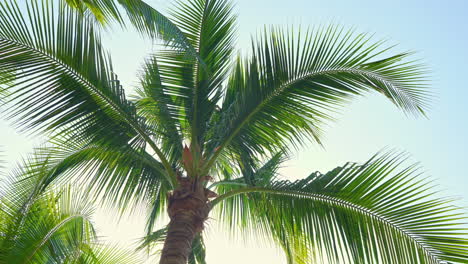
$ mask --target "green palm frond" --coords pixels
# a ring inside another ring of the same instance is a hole
[[[202,148],[205,137],[206,125],[214,113],[222,92],[221,85],[226,78],[234,46],[236,17],[232,13],[232,5],[230,1],[224,0],[191,0],[186,2],[178,2],[172,13],[173,21],[185,34],[199,55],[202,62],[187,57],[184,52],[170,49],[158,53],[157,57],[160,64],[160,73],[165,84],[165,93],[172,95],[174,101],[181,109],[182,113],[186,120],[182,125],[193,144],[198,144]]]
[[[157,216],[165,210],[166,196],[167,191],[173,188],[173,184],[163,165],[146,152],[144,147],[132,147],[125,145],[118,147],[114,147],[75,143],[71,139],[66,141],[55,140],[54,145],[47,145],[37,150],[38,164],[47,163],[48,172],[45,185],[49,185],[54,182],[60,184],[71,180],[92,191],[89,195],[99,197],[108,204],[119,208],[122,212],[136,207],[134,205],[143,203],[150,204]]]
[[[15,83],[7,89],[12,92],[6,97],[8,117],[14,119],[19,127],[47,131],[53,136],[74,133],[80,140],[109,145],[136,144],[147,142],[156,153],[168,172],[172,170],[164,155],[147,132],[144,120],[137,115],[135,106],[125,98],[125,93],[112,70],[110,59],[103,50],[100,41],[99,35],[91,22],[62,5],[55,9],[51,1],[44,1],[40,3],[36,0],[27,1],[26,12],[21,12],[15,0],[9,0],[0,4],[0,65],[3,71],[16,74]]]
[[[465,225],[467,218],[459,208],[454,206],[451,199],[436,198],[430,182],[420,176],[419,170],[416,165],[400,168],[406,155],[388,153],[373,157],[363,165],[349,163],[325,174],[315,173],[304,179],[292,182],[287,180],[274,180],[263,186],[242,187],[231,185],[222,186],[225,192],[212,203],[220,207],[220,216],[228,222],[231,228],[240,228],[245,231],[274,237],[286,251],[296,259],[293,263],[304,261],[308,263],[448,263],[468,263],[468,233]]]
[[[78,247],[95,239],[95,235],[90,218],[92,207],[81,198],[77,196],[77,192],[72,192],[69,188],[58,192],[42,190],[42,184],[44,172],[42,168],[35,167],[26,162],[22,167],[12,174],[1,186],[4,193],[0,198],[0,209],[3,217],[0,221],[0,259],[0,263],[46,263],[55,261],[56,263]]]
[[[198,234],[195,238],[192,243],[192,250],[189,256],[188,264],[206,264],[206,259],[205,261],[206,255],[206,249],[203,238],[201,234]]]
[[[180,130],[180,122],[184,118],[180,116],[180,110],[169,94],[166,93],[167,90],[160,75],[157,59],[154,57],[146,61],[143,73],[140,78],[140,83],[141,87],[137,90],[137,95],[134,99],[138,114],[146,119],[148,125],[154,133],[157,140],[161,142],[161,148],[168,158],[171,164],[175,165],[179,162],[182,155],[182,148],[183,136]]]
[[[46,160],[39,165],[37,156],[31,155],[5,178],[0,187],[0,253],[0,263],[60,263],[107,264],[120,263],[137,263],[138,260],[133,253],[100,243],[96,235],[91,218],[94,208],[90,201],[81,191],[71,187],[57,188],[46,184],[47,179],[50,172]]]
[[[117,1],[111,0],[63,0],[66,4],[83,14],[89,13],[100,23],[105,25],[111,22],[109,21],[115,20],[120,23],[122,23],[123,19],[120,13],[116,4]]]
[[[178,48],[180,50],[188,53],[193,58],[200,59],[196,51],[181,30],[165,16],[144,1],[140,0],[64,0],[71,8],[78,10],[81,14],[86,15],[91,14],[94,19],[103,25],[108,25],[111,21],[115,21],[124,26],[125,20],[118,7],[119,6],[124,9],[130,23],[142,34],[154,38],[163,40],[166,43]]]
[[[102,49],[98,34],[90,23],[63,6],[55,8],[51,1],[27,1],[26,12],[19,9],[17,2],[8,0],[0,4],[0,66],[4,72],[16,75],[15,83],[7,89],[11,91],[5,99],[8,104],[8,117],[14,119],[21,128],[51,131],[61,130],[67,128],[82,132],[83,136],[95,138],[97,140],[105,139],[109,141],[127,142],[137,134],[128,121],[138,124],[134,106],[126,100],[118,81],[113,73],[109,59]]]
[[[259,162],[252,159],[252,157],[247,155],[241,156],[241,162],[240,166],[243,177],[246,183],[253,186],[258,185],[262,186],[270,182],[275,175],[276,171],[280,168],[281,164],[286,160],[285,156],[283,152],[279,152],[271,156],[271,158],[260,167],[258,164]]]
[[[165,240],[167,235],[167,227],[164,227],[160,229],[152,232],[148,234],[140,240],[139,245],[137,249],[140,250],[148,249],[150,250],[155,246],[162,244]]]
[[[369,91],[375,91],[384,95],[398,107],[407,113],[424,114],[430,95],[427,90],[424,67],[408,59],[412,53],[408,52],[386,57],[386,52],[392,48],[384,47],[384,41],[373,41],[371,37],[364,34],[356,34],[352,31],[347,31],[337,25],[297,33],[289,30],[272,29],[253,44],[252,56],[244,61],[239,59],[229,81],[220,116],[213,126],[213,137],[207,149],[215,152],[207,166],[212,166],[219,154],[227,147],[234,153],[262,153],[266,150],[271,152],[288,147],[304,143],[307,138],[320,143],[324,121],[333,120],[333,115],[355,96],[365,94]]]
[[[0,103],[2,102],[2,98],[6,96],[7,96],[8,92],[7,93],[7,88],[13,84],[15,80],[15,76],[16,74],[12,72],[4,71],[0,69]]]

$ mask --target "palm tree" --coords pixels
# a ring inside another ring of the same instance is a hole
[[[65,188],[43,188],[48,166],[37,166],[37,164],[47,165],[43,159],[39,164],[35,158],[32,156],[7,177],[3,177],[0,186],[0,263],[12,263],[16,264],[23,263],[103,264],[126,263],[138,263],[134,252],[122,250],[116,247],[103,244],[98,240],[91,219],[93,208],[90,201],[86,201],[81,194],[69,186]]]
[[[172,24],[182,31],[183,38],[168,37],[165,47],[144,62],[136,94],[129,101],[113,70],[110,56],[101,45],[99,25],[89,16],[86,7],[64,5],[61,0],[55,7],[52,1],[29,0],[23,10],[12,0],[0,3],[0,67],[7,76],[15,76],[15,82],[8,86],[3,109],[18,127],[34,133],[45,133],[50,139],[47,155],[48,171],[44,186],[58,179],[78,179],[89,184],[96,194],[124,210],[144,202],[149,210],[144,245],[164,240],[160,264],[204,263],[203,228],[210,214],[237,232],[265,236],[284,249],[288,263],[468,263],[468,242],[462,224],[467,219],[445,199],[434,198],[429,183],[419,177],[416,166],[400,167],[406,155],[391,153],[378,154],[362,165],[350,163],[323,174],[317,172],[304,179],[294,182],[278,178],[277,169],[289,154],[310,141],[320,144],[323,126],[354,97],[374,91],[383,95],[407,114],[423,115],[430,95],[423,66],[412,60],[410,52],[391,54],[392,49],[366,35],[337,26],[321,27],[304,31],[276,28],[267,29],[252,41],[252,52],[247,56],[233,58],[236,32],[236,18],[229,0],[192,0],[178,2],[169,17]],[[167,209],[170,221],[166,228],[155,231],[155,223]],[[164,27],[150,16],[139,16],[154,24]]]

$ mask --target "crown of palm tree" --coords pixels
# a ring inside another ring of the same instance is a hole
[[[145,246],[173,235],[171,228],[154,231],[156,219],[177,200],[190,196],[187,185],[200,186],[209,209],[218,212],[219,219],[235,231],[263,235],[277,242],[285,251],[288,263],[444,263],[448,262],[468,263],[466,232],[460,223],[465,219],[447,200],[434,198],[426,181],[421,181],[416,167],[399,168],[404,155],[392,153],[379,154],[362,165],[348,164],[324,174],[314,173],[305,179],[292,182],[278,178],[277,169],[289,152],[310,141],[320,143],[324,126],[354,97],[373,91],[382,94],[406,114],[423,115],[430,97],[424,66],[411,59],[412,52],[395,53],[382,41],[374,41],[370,36],[335,26],[298,30],[271,27],[252,40],[251,54],[235,57],[236,22],[232,2],[225,0],[191,0],[177,3],[169,19],[139,0],[119,1],[138,30],[152,37],[160,37],[167,43],[163,49],[145,60],[136,94],[128,101],[112,66],[110,56],[102,46],[96,19],[105,25],[112,19],[124,22],[113,1],[66,1],[71,7],[62,2],[30,0],[22,10],[14,0],[0,2],[0,65],[3,76],[14,76],[14,83],[7,85],[8,94],[3,98],[6,115],[22,129],[48,134],[51,147],[41,152],[49,163],[45,186],[57,178],[77,176],[87,180],[97,193],[123,210],[143,201],[149,208]],[[183,253],[181,260],[171,262],[163,257],[162,263],[205,263],[202,231],[194,227],[192,251]]]

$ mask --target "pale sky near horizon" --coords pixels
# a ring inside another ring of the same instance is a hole
[[[436,180],[444,194],[461,198],[460,205],[468,207],[468,175],[464,167],[468,162],[468,118],[468,90],[464,79],[468,74],[468,1],[404,0],[385,1],[367,0],[333,0],[321,1],[293,0],[285,1],[263,0],[236,0],[236,11],[239,15],[238,40],[238,49],[249,50],[250,36],[267,25],[300,25],[304,27],[332,23],[353,27],[358,31],[375,33],[376,38],[390,39],[390,43],[399,43],[397,50],[414,50],[418,52],[415,58],[421,58],[431,69],[433,78],[432,87],[436,96],[427,119],[407,117],[381,96],[375,94],[357,100],[344,111],[340,118],[328,128],[324,142],[324,148],[312,144],[299,151],[281,171],[283,176],[291,179],[303,177],[316,170],[324,172],[348,161],[363,162],[381,149],[388,147],[410,152],[413,161],[419,161],[428,175]],[[285,263],[280,252],[272,246],[257,245],[257,241],[233,242],[216,228],[216,219],[211,219],[207,229],[207,245],[208,263],[223,263],[227,264],[242,263],[262,263],[281,264]],[[142,40],[135,32],[122,32],[116,29],[112,34],[105,34],[105,43],[112,55],[116,71],[128,91],[136,85],[136,74],[145,58],[154,48],[149,41]],[[142,234],[144,222],[143,215],[133,215],[123,219],[117,225],[114,215],[100,209],[95,218],[101,234],[111,241],[127,246]],[[4,148],[6,158],[11,162],[31,148],[33,139],[20,135],[4,121],[0,121],[0,145]],[[164,12],[170,1],[147,0],[156,8]]]

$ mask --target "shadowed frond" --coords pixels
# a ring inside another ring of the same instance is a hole
[[[272,152],[279,149],[304,143],[306,139],[310,138],[320,143],[324,121],[333,120],[333,115],[355,96],[365,94],[369,91],[375,91],[384,95],[397,106],[407,113],[423,114],[429,98],[425,77],[424,67],[408,59],[412,53],[402,53],[387,57],[386,52],[392,48],[385,48],[383,41],[374,41],[365,34],[356,34],[352,31],[347,31],[337,25],[328,27],[296,33],[277,29],[264,33],[260,39],[253,44],[252,56],[243,62],[240,58],[229,81],[220,116],[212,127],[214,136],[207,149],[215,152],[206,166],[211,166],[219,154],[226,148],[235,153],[262,153],[266,150]]]
[[[465,225],[467,218],[460,209],[452,205],[452,200],[436,198],[428,181],[420,177],[418,167],[414,165],[401,169],[401,164],[405,159],[405,155],[389,154],[375,156],[363,165],[349,163],[325,174],[315,173],[304,179],[292,182],[285,180],[274,180],[263,186],[242,187],[230,185],[231,189],[223,194],[212,203],[220,205],[220,216],[230,223],[230,228],[240,228],[245,231],[271,236],[299,259],[306,262],[351,263],[468,263],[468,233]]]
[[[124,26],[125,20],[118,7],[119,6],[123,8],[128,18],[128,21],[142,34],[155,39],[161,39],[166,43],[180,50],[189,54],[193,58],[199,59],[197,52],[180,29],[165,16],[144,1],[140,0],[64,0],[69,6],[77,10],[82,14],[86,15],[90,13],[94,19],[103,25],[108,25],[111,21],[115,21]]]

